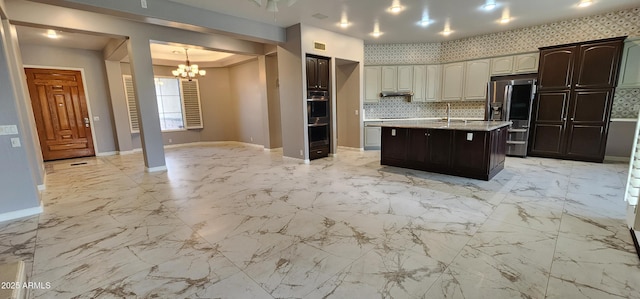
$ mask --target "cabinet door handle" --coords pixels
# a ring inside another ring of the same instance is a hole
[[[574,121],[574,118],[573,117],[569,120]]]
[[[567,118],[563,118],[563,121],[567,121]]]

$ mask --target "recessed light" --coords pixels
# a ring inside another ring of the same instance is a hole
[[[448,36],[454,32],[450,30],[445,30],[439,33],[442,35],[447,36]]]
[[[486,11],[490,11],[498,7],[498,4],[494,1],[496,0],[487,0],[485,4],[480,7],[481,9]]]
[[[590,0],[583,0],[578,4],[579,5],[577,6],[582,8],[587,7],[593,4],[594,3]]]
[[[351,24],[347,21],[341,21],[338,25],[342,28],[348,28],[350,25]]]
[[[419,20],[418,24],[423,27],[426,27],[433,23],[433,21],[428,19],[424,19],[420,21]]]
[[[317,13],[311,16],[314,17],[314,18],[322,20],[327,18],[329,17],[325,15],[320,13]]]
[[[510,22],[511,20],[511,18],[501,18],[499,21],[499,23],[504,24],[506,24]]]
[[[400,6],[393,6],[388,10],[393,13],[398,13],[402,11],[402,7]]]
[[[373,32],[369,35],[373,35],[372,36],[377,38],[381,36],[383,33],[384,32],[375,31]]]
[[[52,39],[56,39],[60,36],[58,36],[56,31],[51,29],[50,29],[48,30],[47,31],[46,37],[47,35],[47,37]]]

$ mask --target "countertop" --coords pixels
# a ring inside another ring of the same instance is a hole
[[[460,120],[452,120],[449,122],[441,120],[399,120],[395,121],[385,121],[380,124],[370,124],[369,126],[389,127],[406,128],[435,129],[460,130],[467,131],[493,131],[493,130],[508,126],[513,123],[510,121],[492,121],[472,120],[468,121]]]
[[[442,120],[442,118],[435,117],[431,117],[429,118],[388,118],[370,119],[366,119],[362,120],[366,123],[367,122],[385,122],[406,121],[435,121]],[[483,120],[483,118],[451,118],[452,120],[461,121],[467,120],[470,121],[474,121]]]

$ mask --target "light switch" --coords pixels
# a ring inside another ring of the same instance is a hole
[[[397,130],[393,129],[391,131],[391,136],[396,136],[396,131]]]
[[[15,125],[2,125],[4,126],[0,126],[0,135],[17,135],[18,133],[17,126]]]
[[[355,115],[357,116],[359,114],[359,110],[355,110]]]
[[[17,138],[11,138],[11,141],[12,147],[21,147],[20,139],[16,137]]]
[[[473,133],[467,133],[467,141],[472,141],[473,139]]]
[[[95,121],[99,121],[100,120],[99,116],[94,116],[93,119]]]

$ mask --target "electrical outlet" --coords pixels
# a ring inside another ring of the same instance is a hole
[[[250,137],[250,141],[253,142],[253,137]]]
[[[169,143],[172,143],[172,139],[170,138],[168,139]]]
[[[300,150],[300,156],[303,156],[303,150]]]
[[[147,8],[147,0],[141,0],[141,7],[143,8]]]
[[[11,143],[12,147],[21,147],[20,139],[18,138],[11,138]]]

